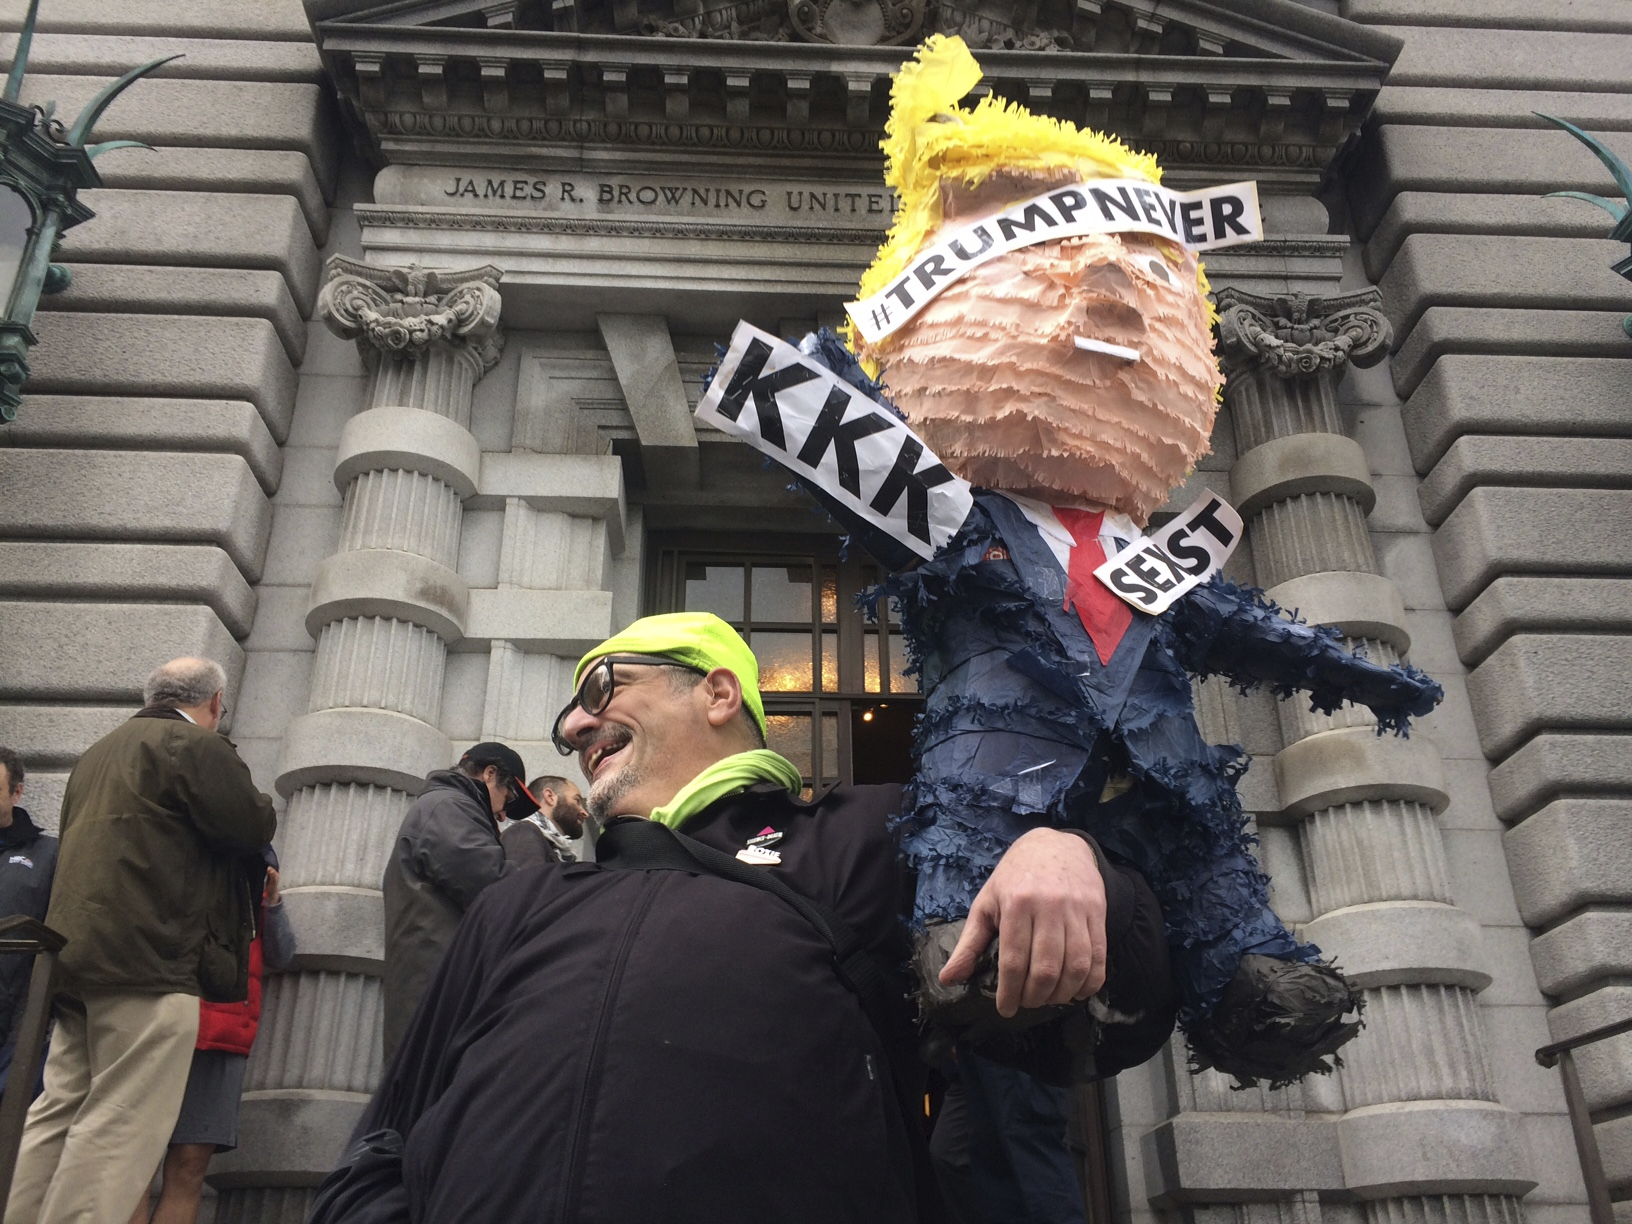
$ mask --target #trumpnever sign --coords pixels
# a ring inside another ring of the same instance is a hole
[[[1255,182],[1244,182],[1190,192],[1178,192],[1141,180],[1096,180],[1045,192],[959,230],[922,251],[884,291],[845,306],[859,334],[875,344],[907,322],[948,285],[979,265],[1021,247],[1054,239],[1114,232],[1149,233],[1197,251],[1262,240],[1263,233]]]
[[[742,321],[734,331],[731,345],[695,412],[696,418],[749,443],[818,487],[856,515],[927,559],[961,527],[973,504],[970,486],[940,463],[903,422],[794,347]]]

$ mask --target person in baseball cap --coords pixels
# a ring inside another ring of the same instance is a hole
[[[384,872],[385,949],[383,981],[385,1053],[389,1057],[423,993],[440,964],[464,914],[482,891],[515,869],[505,858],[496,817],[520,820],[539,807],[525,785],[526,766],[520,755],[508,745],[489,741],[469,747],[453,769],[432,771],[403,817]]]
[[[739,679],[743,704],[763,739],[768,729],[758,685],[759,670],[757,660],[740,634],[716,614],[703,612],[683,612],[644,617],[585,654],[574,671],[574,685],[580,689],[585,675],[597,661],[619,655],[657,657],[704,674],[716,668],[725,668]]]
[[[494,803],[499,803],[502,795],[502,805],[493,810],[508,821],[519,821],[539,809],[538,802],[525,785],[526,767],[520,755],[507,745],[489,740],[474,745],[460,757],[459,768],[468,775],[480,779],[489,789]],[[487,774],[491,766],[493,774]]]

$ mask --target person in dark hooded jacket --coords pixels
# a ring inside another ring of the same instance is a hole
[[[520,820],[537,808],[522,781],[526,767],[515,750],[494,741],[469,748],[454,770],[435,771],[427,776],[425,788],[407,811],[386,866],[383,882],[385,917],[384,978],[384,1050],[388,1058],[394,1050],[415,1007],[437,969],[467,908],[484,889],[512,871],[501,846],[496,815]]]
[[[25,775],[23,763],[12,749],[0,747],[0,884],[0,917],[25,915],[43,922],[48,906],[57,857],[58,839],[42,832],[21,803]],[[5,1084],[15,1046],[16,1036],[26,1002],[33,958],[23,954],[0,955],[0,1052],[0,1088]]]

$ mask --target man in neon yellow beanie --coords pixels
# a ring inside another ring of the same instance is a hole
[[[587,810],[602,823],[617,815],[642,815],[676,829],[719,797],[759,782],[775,782],[797,793],[803,784],[793,763],[766,748],[766,727],[756,659],[740,634],[712,613],[686,612],[644,618],[587,653],[577,666],[573,680],[579,694],[558,719],[553,732],[558,748],[578,752],[589,786]],[[620,721],[606,720],[590,752],[575,743],[581,725],[602,712],[620,687],[638,691],[647,684],[666,684],[671,694],[692,696],[692,701],[668,711],[675,720],[661,735],[636,741],[634,730]],[[665,745],[661,758],[653,759],[648,749],[657,742]],[[739,748],[733,755],[717,756],[727,746]]]
[[[901,787],[835,785],[804,801],[798,768],[767,748],[756,660],[739,635],[716,616],[692,613],[644,618],[589,652],[575,669],[576,693],[552,731],[562,754],[575,754],[589,783],[588,808],[604,823],[595,863],[545,864],[486,889],[471,908],[356,1132],[361,1137],[318,1194],[310,1224],[398,1220],[418,1220],[528,1219],[824,1224],[841,1219],[908,1224],[945,1218],[921,1136],[926,1071],[906,995],[910,896],[889,824],[901,809]],[[1093,995],[1103,1021],[1087,1048],[1101,1076],[1146,1059],[1167,1040],[1175,1007],[1159,908],[1140,876],[1107,862],[1087,836],[1041,828],[1015,840],[982,892],[944,980],[968,976],[993,933],[1001,930],[997,1010],[1054,1007]],[[1013,1056],[1028,1067],[1058,1052],[1018,1040]]]

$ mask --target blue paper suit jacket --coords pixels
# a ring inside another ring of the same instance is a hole
[[[961,918],[1004,849],[1027,829],[1064,824],[1091,832],[1109,854],[1144,873],[1163,906],[1186,1023],[1208,1014],[1245,953],[1312,961],[1319,949],[1299,944],[1267,905],[1267,880],[1253,857],[1235,782],[1247,765],[1240,748],[1206,744],[1194,720],[1191,675],[1222,675],[1242,687],[1268,683],[1281,693],[1308,689],[1316,707],[1329,711],[1346,699],[1370,705],[1383,725],[1403,729],[1407,718],[1431,710],[1440,688],[1413,668],[1379,666],[1350,654],[1333,631],[1295,624],[1256,593],[1214,577],[1156,617],[1138,613],[1104,664],[1077,614],[1065,607],[1066,574],[1036,528],[1005,496],[981,491],[962,530],[928,562],[892,578],[874,595],[895,597],[927,700],[917,736],[919,770],[906,795],[903,847],[919,874],[916,914],[920,920]]]

